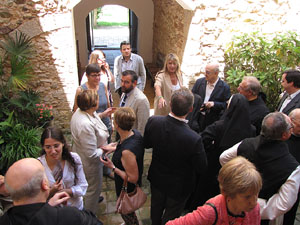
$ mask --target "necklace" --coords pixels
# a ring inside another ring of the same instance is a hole
[[[120,145],[122,143],[127,139],[134,134],[132,130],[129,132],[129,133],[124,139],[120,140]]]

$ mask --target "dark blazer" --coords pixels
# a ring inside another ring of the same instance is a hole
[[[148,174],[148,179],[152,185],[163,193],[175,199],[190,195],[194,187],[196,180],[196,174],[200,175],[206,172],[207,161],[203,146],[201,137],[195,132],[184,122],[176,119],[170,116],[151,116],[146,125],[144,136],[144,143],[146,148],[153,148],[152,159]]]
[[[11,207],[4,215],[0,217],[0,224],[11,225],[9,224],[28,225],[64,225],[68,224],[75,225],[102,225],[103,223],[97,219],[97,218],[92,212],[85,210],[78,210],[77,208],[68,206],[62,207],[53,207],[46,203],[36,203],[32,204],[22,205]]]
[[[286,105],[286,106],[282,111],[284,114],[288,115],[292,110],[296,108],[300,108],[300,93],[298,93],[290,102],[290,103]],[[278,106],[277,111],[279,111],[284,101],[288,96],[288,93],[285,93],[280,101],[279,105]]]
[[[225,111],[227,104],[228,103],[226,103],[229,99],[231,95],[230,90],[228,84],[220,79],[219,79],[212,93],[211,94],[209,101],[213,101],[214,103],[214,107],[213,107],[208,111],[206,111],[205,118],[205,127],[211,124],[219,119],[224,109]],[[203,100],[205,99],[206,88],[207,82],[205,78],[201,78],[197,80],[192,89],[192,93],[200,95]]]

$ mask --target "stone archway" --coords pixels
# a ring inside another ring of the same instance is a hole
[[[152,62],[152,55],[153,23],[154,11],[153,2],[149,0],[105,0],[101,1],[81,0],[73,9],[74,26],[75,32],[75,37],[78,42],[78,52],[79,50],[80,63],[84,66],[88,63],[87,46],[87,38],[85,32],[86,28],[85,19],[89,12],[96,8],[100,7],[104,5],[119,5],[131,9],[135,13],[139,20],[138,43],[139,54],[141,55],[146,63]]]

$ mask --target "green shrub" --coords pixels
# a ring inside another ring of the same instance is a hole
[[[271,111],[275,110],[279,100],[279,96],[282,91],[280,82],[283,71],[290,68],[295,68],[300,63],[300,44],[299,37],[296,33],[290,32],[283,34],[275,34],[272,36],[267,36],[257,32],[249,34],[244,34],[233,38],[225,52],[225,77],[227,82],[231,87],[232,91],[235,92],[239,84],[242,80],[244,76],[256,76],[260,81],[262,86],[263,92],[265,92],[267,96],[267,105]]]
[[[9,167],[11,165],[16,161],[27,157],[31,157],[35,158],[39,156],[41,149],[39,144],[41,132],[41,128],[29,128],[22,124],[18,123],[14,123],[12,117],[13,111],[9,117],[6,121],[0,123],[0,156],[1,154],[0,161],[0,169],[3,174]]]

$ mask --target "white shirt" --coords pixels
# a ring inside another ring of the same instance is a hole
[[[208,82],[207,81],[206,88],[206,92],[205,94],[204,103],[207,103],[209,101],[211,94],[213,91],[215,86],[219,79],[219,78],[212,84],[211,84]]]
[[[291,102],[293,98],[297,96],[298,93],[300,93],[300,90],[299,90],[294,93],[288,96],[284,101],[279,111],[280,112],[282,112],[285,107]]]
[[[298,166],[288,178],[284,184],[283,183],[278,192],[271,197],[268,201],[264,199],[259,199],[258,202],[260,205],[260,209],[261,219],[266,219],[273,220],[278,217],[284,214],[290,210],[296,201],[299,190],[300,182],[300,166]],[[239,145],[242,143],[240,142],[228,149],[222,153],[219,160],[221,165],[223,165],[229,161],[237,156],[237,152]]]
[[[85,177],[80,157],[77,153],[71,152],[71,156],[72,156],[75,162],[77,167],[77,171],[76,173],[77,181],[75,185],[75,176],[73,168],[69,163],[68,161],[65,161],[65,164],[63,170],[62,184],[64,189],[71,189],[74,196],[67,201],[67,205],[75,207],[79,209],[83,209],[83,197],[85,194],[87,190],[88,184]],[[55,180],[52,174],[52,172],[50,168],[49,168],[44,154],[42,156],[37,159],[42,163],[43,167],[44,165],[46,175],[49,181],[50,188],[55,182]]]
[[[185,123],[188,123],[188,120],[181,118],[180,118],[176,116],[171,113],[169,113],[169,117],[170,116],[175,119],[176,119]]]
[[[180,85],[178,80],[176,85],[173,85],[172,83],[172,91],[175,91],[180,89]]]

